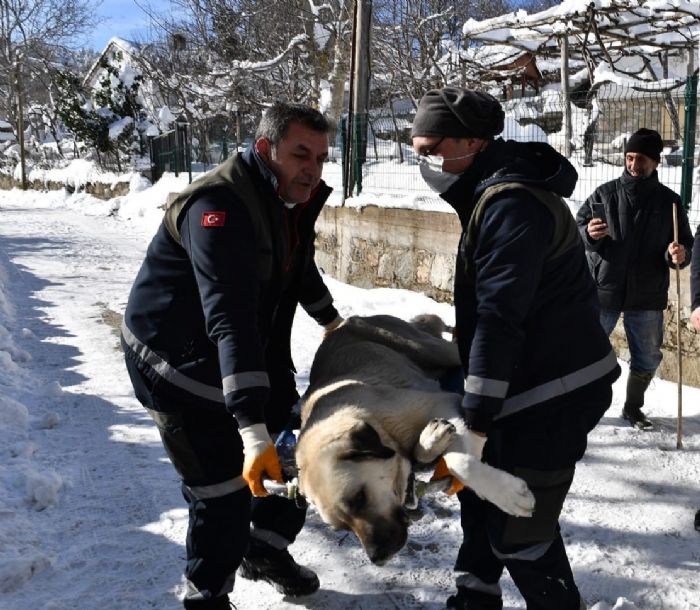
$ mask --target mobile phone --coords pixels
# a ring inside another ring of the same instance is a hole
[[[605,207],[603,203],[596,203],[595,201],[592,205],[592,214],[593,218],[601,219],[607,226],[607,219],[606,214]]]

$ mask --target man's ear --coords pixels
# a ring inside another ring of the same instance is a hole
[[[487,147],[488,143],[486,140],[479,138],[471,138],[470,145],[470,152],[481,152]]]
[[[272,147],[270,141],[266,138],[262,137],[255,141],[255,149],[258,154],[266,161],[270,161],[272,157]]]

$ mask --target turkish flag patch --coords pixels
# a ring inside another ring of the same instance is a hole
[[[215,211],[213,212],[203,212],[201,220],[201,227],[221,227],[225,225],[226,212],[222,211]]]

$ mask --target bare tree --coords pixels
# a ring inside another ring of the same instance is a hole
[[[344,87],[347,80],[350,31],[349,15],[345,0],[330,0],[318,5],[309,0],[172,0],[173,15],[179,15],[179,20],[165,19],[144,5],[157,27],[158,40],[146,46],[141,61],[150,77],[157,81],[165,102],[177,113],[184,112],[198,133],[197,138],[204,143],[215,124],[228,133],[233,125],[252,130],[259,114],[273,99],[283,99],[320,106],[322,102],[335,120],[342,112]],[[331,91],[331,104],[321,92],[329,87]]]
[[[470,70],[465,70],[465,59],[460,50],[464,44],[462,25],[467,19],[482,19],[507,12],[508,6],[506,0],[469,0],[457,3],[447,0],[379,0],[375,5],[375,19],[373,41],[374,64],[373,69],[375,94],[386,100],[396,97],[410,98],[415,102],[428,89],[452,83],[466,85]]]
[[[96,23],[94,2],[90,0],[0,0],[0,112],[16,127],[18,116],[18,102],[22,103],[28,96],[39,101],[48,101],[51,87],[47,87],[53,72],[67,55],[76,49],[81,37]]]

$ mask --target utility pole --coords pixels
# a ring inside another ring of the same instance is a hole
[[[347,140],[348,154],[345,159],[347,180],[345,196],[351,196],[356,184],[358,188],[358,195],[361,190],[362,168],[366,155],[370,65],[370,56],[369,51],[372,5],[372,0],[356,0],[355,6],[353,27],[352,56],[352,65],[350,89],[351,94],[347,130],[348,135]]]
[[[695,164],[694,150],[695,150],[697,110],[698,102],[698,71],[694,65],[694,56],[693,51],[689,49],[688,75],[686,81],[684,111],[685,109],[683,136],[681,190],[680,195],[683,207],[688,212],[692,198],[693,177]]]

